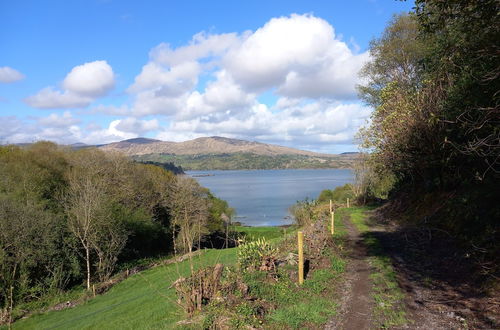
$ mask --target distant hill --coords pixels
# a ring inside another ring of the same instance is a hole
[[[199,138],[183,142],[169,142],[143,138],[131,139],[100,146],[101,150],[120,152],[130,156],[137,161],[159,163],[172,163],[186,170],[210,170],[221,169],[225,170],[248,169],[325,168],[346,168],[351,167],[358,153],[347,153],[339,155],[317,153],[276,145],[215,136]]]
[[[141,138],[126,140],[101,146],[101,149],[119,151],[131,156],[151,154],[195,155],[206,154],[250,153],[250,154],[271,156],[284,155],[299,155],[327,157],[332,155],[316,153],[282,146],[242,140],[213,136],[215,137],[205,137],[183,142],[168,142],[150,139]]]

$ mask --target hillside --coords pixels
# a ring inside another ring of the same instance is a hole
[[[315,169],[338,168],[351,168],[356,157],[344,155],[336,155],[328,157],[314,157],[302,155],[278,155],[274,156],[260,155],[249,153],[234,153],[232,154],[210,154],[188,155],[154,154],[131,156],[135,160],[141,162],[168,163],[172,163],[186,170],[245,170],[268,169]]]
[[[186,170],[212,170],[217,169],[226,170],[249,169],[274,169],[297,168],[342,168],[351,167],[353,162],[356,157],[357,153],[348,153],[340,155],[324,154],[301,150],[277,145],[220,137],[205,137],[183,142],[169,142],[143,138],[131,139],[105,145],[100,147],[103,151],[117,151],[133,157],[137,161],[165,163],[172,163]]]
[[[216,154],[239,153],[250,153],[258,155],[274,156],[279,155],[296,155],[319,156],[325,157],[332,155],[323,154],[275,145],[249,141],[213,136],[215,137],[204,137],[182,142],[169,142],[143,138],[131,139],[105,145],[100,148],[104,150],[115,150],[132,156],[150,154],[198,155],[199,154]]]

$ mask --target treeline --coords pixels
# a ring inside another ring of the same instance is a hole
[[[357,168],[357,190],[367,200],[374,197],[390,197],[392,207],[409,216],[408,220],[443,230],[466,243],[472,255],[482,261],[482,272],[492,274],[498,271],[498,263],[493,262],[498,256],[500,210],[498,200],[500,193],[500,85],[499,81],[500,71],[499,58],[500,22],[498,18],[500,4],[497,0],[463,1],[417,0],[415,9],[411,14],[395,16],[381,36],[372,41],[370,49],[372,61],[364,67],[361,74],[366,83],[359,87],[360,96],[374,109],[369,126],[361,130],[360,137],[367,151],[366,162]]]
[[[4,315],[17,303],[38,299],[45,294],[62,290],[84,283],[88,289],[93,283],[110,279],[119,264],[144,257],[191,251],[202,245],[218,244],[212,241],[225,233],[225,223],[232,215],[233,210],[229,208],[226,202],[217,198],[191,178],[176,175],[157,166],[137,163],[117,154],[103,152],[96,149],[71,150],[48,142],[40,142],[24,148],[13,146],[0,146],[0,309]]]
[[[190,155],[155,154],[136,156],[134,157],[137,161],[163,163],[172,163],[186,170],[241,170],[264,169],[302,169],[309,168],[313,169],[330,168],[348,168],[352,167],[356,155],[341,155],[329,157],[314,157],[303,155],[278,155],[274,156],[258,155],[250,153],[232,153],[230,154],[212,154]]]
[[[164,169],[172,172],[175,174],[186,174],[181,166],[176,166],[174,163],[170,162],[161,162],[149,161],[145,161],[141,163],[147,164],[154,165],[164,168]]]

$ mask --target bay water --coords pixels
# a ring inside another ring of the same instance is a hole
[[[289,207],[299,201],[306,199],[316,199],[322,190],[334,188],[353,181],[353,172],[349,169],[291,169],[289,170],[246,170],[224,171],[187,171],[187,175],[194,177],[201,185],[209,189],[218,197],[227,201],[231,207],[236,210],[236,216],[233,220],[249,226],[277,226],[294,223],[288,211]]]

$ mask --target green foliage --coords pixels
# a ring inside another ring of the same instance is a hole
[[[355,196],[353,190],[352,184],[345,184],[345,185],[337,187],[333,190],[323,190],[318,197],[317,201],[323,203],[329,202],[331,200],[337,203],[346,203],[347,198],[350,198],[351,202]]]
[[[498,16],[500,5],[497,0],[467,1],[416,0],[415,13],[395,17],[386,28],[385,33],[371,44],[372,61],[361,71],[366,83],[359,88],[360,96],[375,109],[369,126],[361,130],[359,134],[364,148],[370,153],[369,166],[377,179],[370,184],[384,189],[372,189],[372,194],[387,195],[402,213],[419,208],[412,220],[445,230],[475,250],[479,248],[488,251],[490,265],[498,263],[493,251],[498,250],[499,232],[497,222],[500,205],[491,198],[481,199],[478,195],[500,194],[499,176],[500,170],[500,127],[498,118],[500,114],[500,75],[498,43],[500,27]],[[469,203],[451,207],[449,196],[459,196],[468,199]],[[425,196],[442,197],[431,210]],[[395,183],[388,195],[384,191],[391,183]]]
[[[265,258],[275,258],[277,254],[277,249],[270,244],[267,240],[263,238],[256,239],[258,240],[248,242],[244,242],[239,246],[238,253],[238,262],[242,270],[253,270],[257,269],[261,266],[262,262]]]
[[[119,263],[130,262],[134,259],[170,253],[173,245],[173,236],[182,232],[186,221],[180,220],[173,225],[173,211],[187,205],[189,209],[201,217],[195,228],[204,235],[220,227],[223,213],[231,216],[232,211],[225,201],[220,200],[194,182],[188,184],[171,172],[156,166],[135,163],[121,156],[104,153],[95,149],[70,150],[45,141],[22,148],[14,146],[0,146],[0,309],[10,304],[11,286],[14,305],[35,306],[37,301],[43,301],[45,295],[51,295],[79,284],[85,279],[89,287],[91,282],[103,281],[111,277]],[[183,196],[193,196],[186,205]],[[200,241],[198,237],[190,240]]]
[[[207,227],[210,232],[220,232],[224,233],[231,220],[235,215],[235,210],[229,207],[227,201],[218,198],[208,191],[208,199],[210,203],[208,213],[209,211],[209,217]]]
[[[158,166],[164,169],[172,172],[175,174],[185,174],[182,168],[183,167],[178,167],[173,164],[174,163],[164,162],[145,161],[142,163],[147,164]]]
[[[316,205],[316,201],[311,201],[306,198],[304,201],[299,201],[295,204],[290,207],[289,211],[292,215],[294,219],[296,224],[300,227],[307,225],[312,223],[315,219],[314,209]]]

